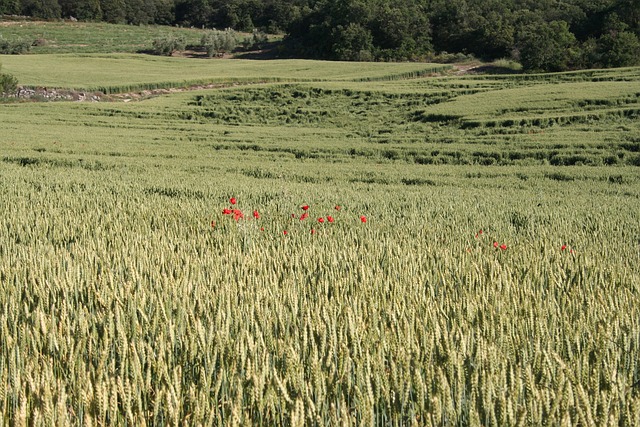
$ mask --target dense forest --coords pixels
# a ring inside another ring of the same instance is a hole
[[[525,70],[556,71],[592,67],[610,67],[640,64],[640,0],[634,0],[82,0],[0,0],[0,15],[24,15],[47,19],[73,18],[90,21],[104,21],[113,23],[178,25],[202,28],[232,28],[239,31],[250,31],[256,28],[271,33],[285,34],[286,45],[293,54],[301,57],[361,61],[366,60],[385,61],[430,59],[436,55],[460,53],[484,59],[511,58],[521,62]]]

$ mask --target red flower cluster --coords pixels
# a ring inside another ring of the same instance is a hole
[[[232,208],[226,208],[222,210],[222,214],[225,215],[233,215],[235,221],[239,221],[239,220],[244,218],[244,214],[240,209]],[[234,197],[230,197],[229,201],[231,205],[236,205],[237,201],[238,200]],[[254,216],[256,215],[257,211],[254,211]]]
[[[494,248],[503,250],[503,251],[507,249],[507,245],[505,244],[500,244],[496,241],[495,240],[493,244]]]
[[[244,215],[242,211],[238,209],[223,209],[222,213],[224,214],[222,215],[231,215],[233,214],[234,219],[237,221],[244,218]]]
[[[262,216],[258,210],[253,210],[252,215],[246,218],[242,210],[241,210],[235,206],[238,205],[238,199],[235,197],[230,197],[229,200],[230,206],[221,210],[223,215],[233,216],[235,221],[239,221],[245,219],[261,220]],[[295,213],[291,213],[291,218],[294,219],[298,218],[301,222],[310,217],[311,207],[309,204],[304,204],[299,206],[302,212],[299,216]],[[325,215],[327,216],[317,217],[317,223],[322,224],[326,223],[331,224],[335,223],[340,219],[331,215]],[[333,209],[338,212],[342,212],[342,206],[336,204]],[[360,215],[360,219],[361,223],[366,223],[368,218],[364,215]],[[292,230],[283,230],[282,234],[286,236],[290,234]],[[315,235],[318,231],[314,228],[310,228],[310,234]],[[216,227],[216,221],[212,219],[211,224],[212,229]],[[265,227],[261,226],[259,231],[265,231]]]
[[[493,246],[495,249],[499,249],[503,251],[506,251],[508,247],[505,243],[501,244],[497,241],[493,240]],[[486,234],[486,233],[483,229],[479,229],[475,234],[475,239],[482,239]],[[471,252],[470,248],[468,248],[467,252]]]

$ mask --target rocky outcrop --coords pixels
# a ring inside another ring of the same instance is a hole
[[[15,97],[22,99],[49,101],[74,101],[81,102],[85,101],[94,102],[100,101],[104,95],[103,93],[99,92],[90,93],[78,91],[62,90],[53,88],[41,87],[26,87],[20,86],[17,91]]]

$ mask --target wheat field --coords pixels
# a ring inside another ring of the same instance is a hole
[[[0,105],[0,412],[3,425],[266,425],[300,426],[367,425],[416,426],[640,425],[640,187],[637,108],[637,69],[537,76],[409,76],[391,67],[368,83],[356,78],[238,85],[224,89],[178,93],[129,103],[16,102]]]

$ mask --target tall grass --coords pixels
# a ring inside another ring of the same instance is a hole
[[[601,82],[566,84],[534,80],[445,77],[357,83],[354,70],[335,63],[325,70],[331,81],[296,81],[175,94],[133,103],[12,103],[0,108],[0,302],[0,412],[4,425],[573,425],[636,425],[640,423],[640,239],[640,180],[636,164],[640,127],[634,117],[612,115],[600,120],[539,126],[514,121],[508,125],[465,127],[462,118],[487,119],[506,105],[509,117],[551,117],[632,107],[635,90],[623,84],[600,86]],[[424,121],[423,112],[447,107],[462,119]],[[298,71],[302,78],[320,77],[321,68]],[[389,64],[378,76],[403,74]],[[272,79],[287,66],[274,63]],[[483,98],[486,113],[472,101]]]

